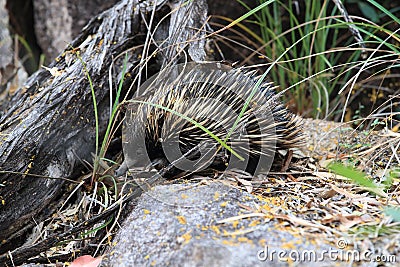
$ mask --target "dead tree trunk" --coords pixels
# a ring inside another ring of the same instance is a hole
[[[109,117],[109,69],[113,62],[113,80],[115,89],[123,64],[123,56],[114,61],[117,56],[127,51],[129,58],[127,70],[131,78],[140,75],[138,66],[145,62],[149,75],[158,70],[165,62],[175,59],[179,49],[186,50],[192,60],[205,60],[204,33],[201,29],[206,20],[207,6],[205,0],[195,1],[181,7],[176,3],[169,6],[176,10],[169,14],[171,10],[166,4],[166,0],[152,1],[124,0],[91,20],[69,47],[50,64],[49,69],[41,69],[29,78],[25,85],[0,106],[0,238],[3,242],[0,246],[0,254],[13,249],[21,244],[26,233],[36,222],[45,219],[54,209],[51,204],[62,192],[63,185],[69,182],[62,178],[76,179],[84,167],[83,162],[92,162],[92,155],[95,151],[96,129],[92,94],[88,74],[93,82],[94,92],[97,103],[100,141],[102,140]],[[145,56],[142,49],[150,43],[152,45],[148,55],[157,50],[157,56],[149,61],[141,60]],[[180,43],[178,49],[171,44]]]

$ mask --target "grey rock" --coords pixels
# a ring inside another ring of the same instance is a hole
[[[44,52],[49,62],[58,56],[58,54],[66,48],[79,33],[88,22],[91,19],[101,12],[114,5],[118,0],[107,1],[95,0],[86,1],[76,0],[34,0],[33,2],[35,18],[35,26],[36,37],[40,46]]]
[[[176,184],[157,186],[140,198],[137,205],[127,218],[114,239],[113,244],[102,263],[102,266],[244,266],[287,266],[288,262],[284,260],[279,260],[274,251],[285,251],[285,244],[291,244],[293,250],[299,251],[329,249],[329,245],[323,244],[315,245],[304,237],[294,235],[276,228],[277,221],[267,219],[268,215],[256,211],[258,207],[265,205],[272,207],[273,203],[268,203],[248,193],[219,182],[213,182],[207,185]],[[333,263],[326,259],[322,262],[310,261],[298,261],[296,266],[328,266]],[[273,260],[261,260],[257,257],[265,257],[273,255]],[[219,222],[228,218],[232,219],[223,223]],[[248,206],[250,210],[243,208]]]
[[[9,29],[10,28],[8,11],[6,7],[6,0],[0,0],[0,107],[3,100],[4,100],[7,94],[11,94],[24,83],[27,78],[27,74],[21,63],[17,58],[13,49],[14,45],[12,39]]]

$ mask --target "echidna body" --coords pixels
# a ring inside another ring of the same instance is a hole
[[[173,163],[175,169],[164,176],[171,177],[183,172],[194,172],[211,168],[221,170],[228,168],[238,168],[253,174],[261,168],[268,169],[271,165],[276,150],[282,148],[290,148],[298,145],[301,138],[299,123],[298,119],[284,107],[278,98],[271,83],[264,82],[257,88],[257,79],[252,72],[246,72],[240,69],[228,69],[219,65],[197,64],[193,66],[170,70],[159,76],[149,83],[140,97],[131,101],[133,106],[128,111],[125,122],[123,138],[126,167],[141,165],[145,162],[151,162],[158,170]],[[221,146],[224,141],[228,147]]]

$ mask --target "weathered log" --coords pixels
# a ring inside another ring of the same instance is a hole
[[[204,31],[200,30],[206,19],[207,5],[205,0],[196,1],[192,4],[180,6],[177,2],[171,4],[173,12],[167,7],[165,0],[157,1],[155,7],[152,1],[124,0],[91,20],[81,33],[62,54],[53,61],[48,68],[37,71],[28,80],[2,107],[0,122],[0,241],[0,254],[13,249],[20,245],[26,233],[37,221],[41,221],[54,211],[53,202],[62,192],[63,185],[68,181],[76,179],[84,167],[82,161],[92,162],[92,155],[95,151],[96,127],[91,89],[87,75],[92,79],[97,103],[99,136],[102,140],[109,118],[109,66],[114,65],[113,80],[117,85],[123,65],[123,57],[112,60],[126,50],[129,56],[127,71],[131,76],[140,75],[138,66],[141,62],[144,44],[153,43],[153,50],[148,50],[148,56],[157,48],[156,60],[147,62],[148,75],[157,70],[166,62],[179,59],[180,51],[186,50],[190,57],[185,59],[204,60]],[[178,48],[172,45],[180,41]]]
[[[26,229],[33,225],[35,220],[39,220],[53,211],[48,206],[54,198],[60,194],[65,181],[61,179],[50,179],[46,177],[75,179],[83,167],[81,161],[92,161],[91,153],[95,152],[95,120],[92,95],[84,64],[93,82],[99,115],[99,130],[101,139],[108,121],[109,105],[108,70],[114,57],[129,48],[142,45],[147,28],[143,21],[144,15],[154,8],[146,2],[140,3],[136,0],[127,0],[121,2],[92,20],[66,51],[65,51],[48,67],[56,72],[51,73],[45,69],[41,69],[29,78],[24,87],[20,88],[3,106],[3,113],[0,120],[0,131],[1,135],[0,150],[0,240],[3,240],[0,251],[4,252],[15,247],[19,244],[16,240],[24,235]],[[133,74],[133,69],[137,64],[141,49],[130,51],[130,64],[127,70]],[[122,60],[113,63],[117,70],[114,74],[114,81],[117,81]],[[158,3],[157,10],[163,6],[163,2]],[[43,179],[33,175],[44,175]]]

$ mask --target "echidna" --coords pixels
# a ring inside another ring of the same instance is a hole
[[[261,169],[269,170],[277,149],[295,147],[300,143],[301,133],[298,119],[282,105],[271,83],[265,82],[257,87],[257,79],[254,72],[247,72],[240,69],[234,69],[222,64],[214,63],[191,63],[166,69],[143,85],[139,97],[132,100],[128,106],[123,131],[123,146],[125,158],[124,166],[130,168],[136,166],[143,167],[150,164],[159,170],[164,167],[173,165],[173,170],[163,174],[169,178],[183,172],[195,172],[210,168],[220,170],[238,168],[254,174]],[[220,145],[225,142],[225,146]]]

